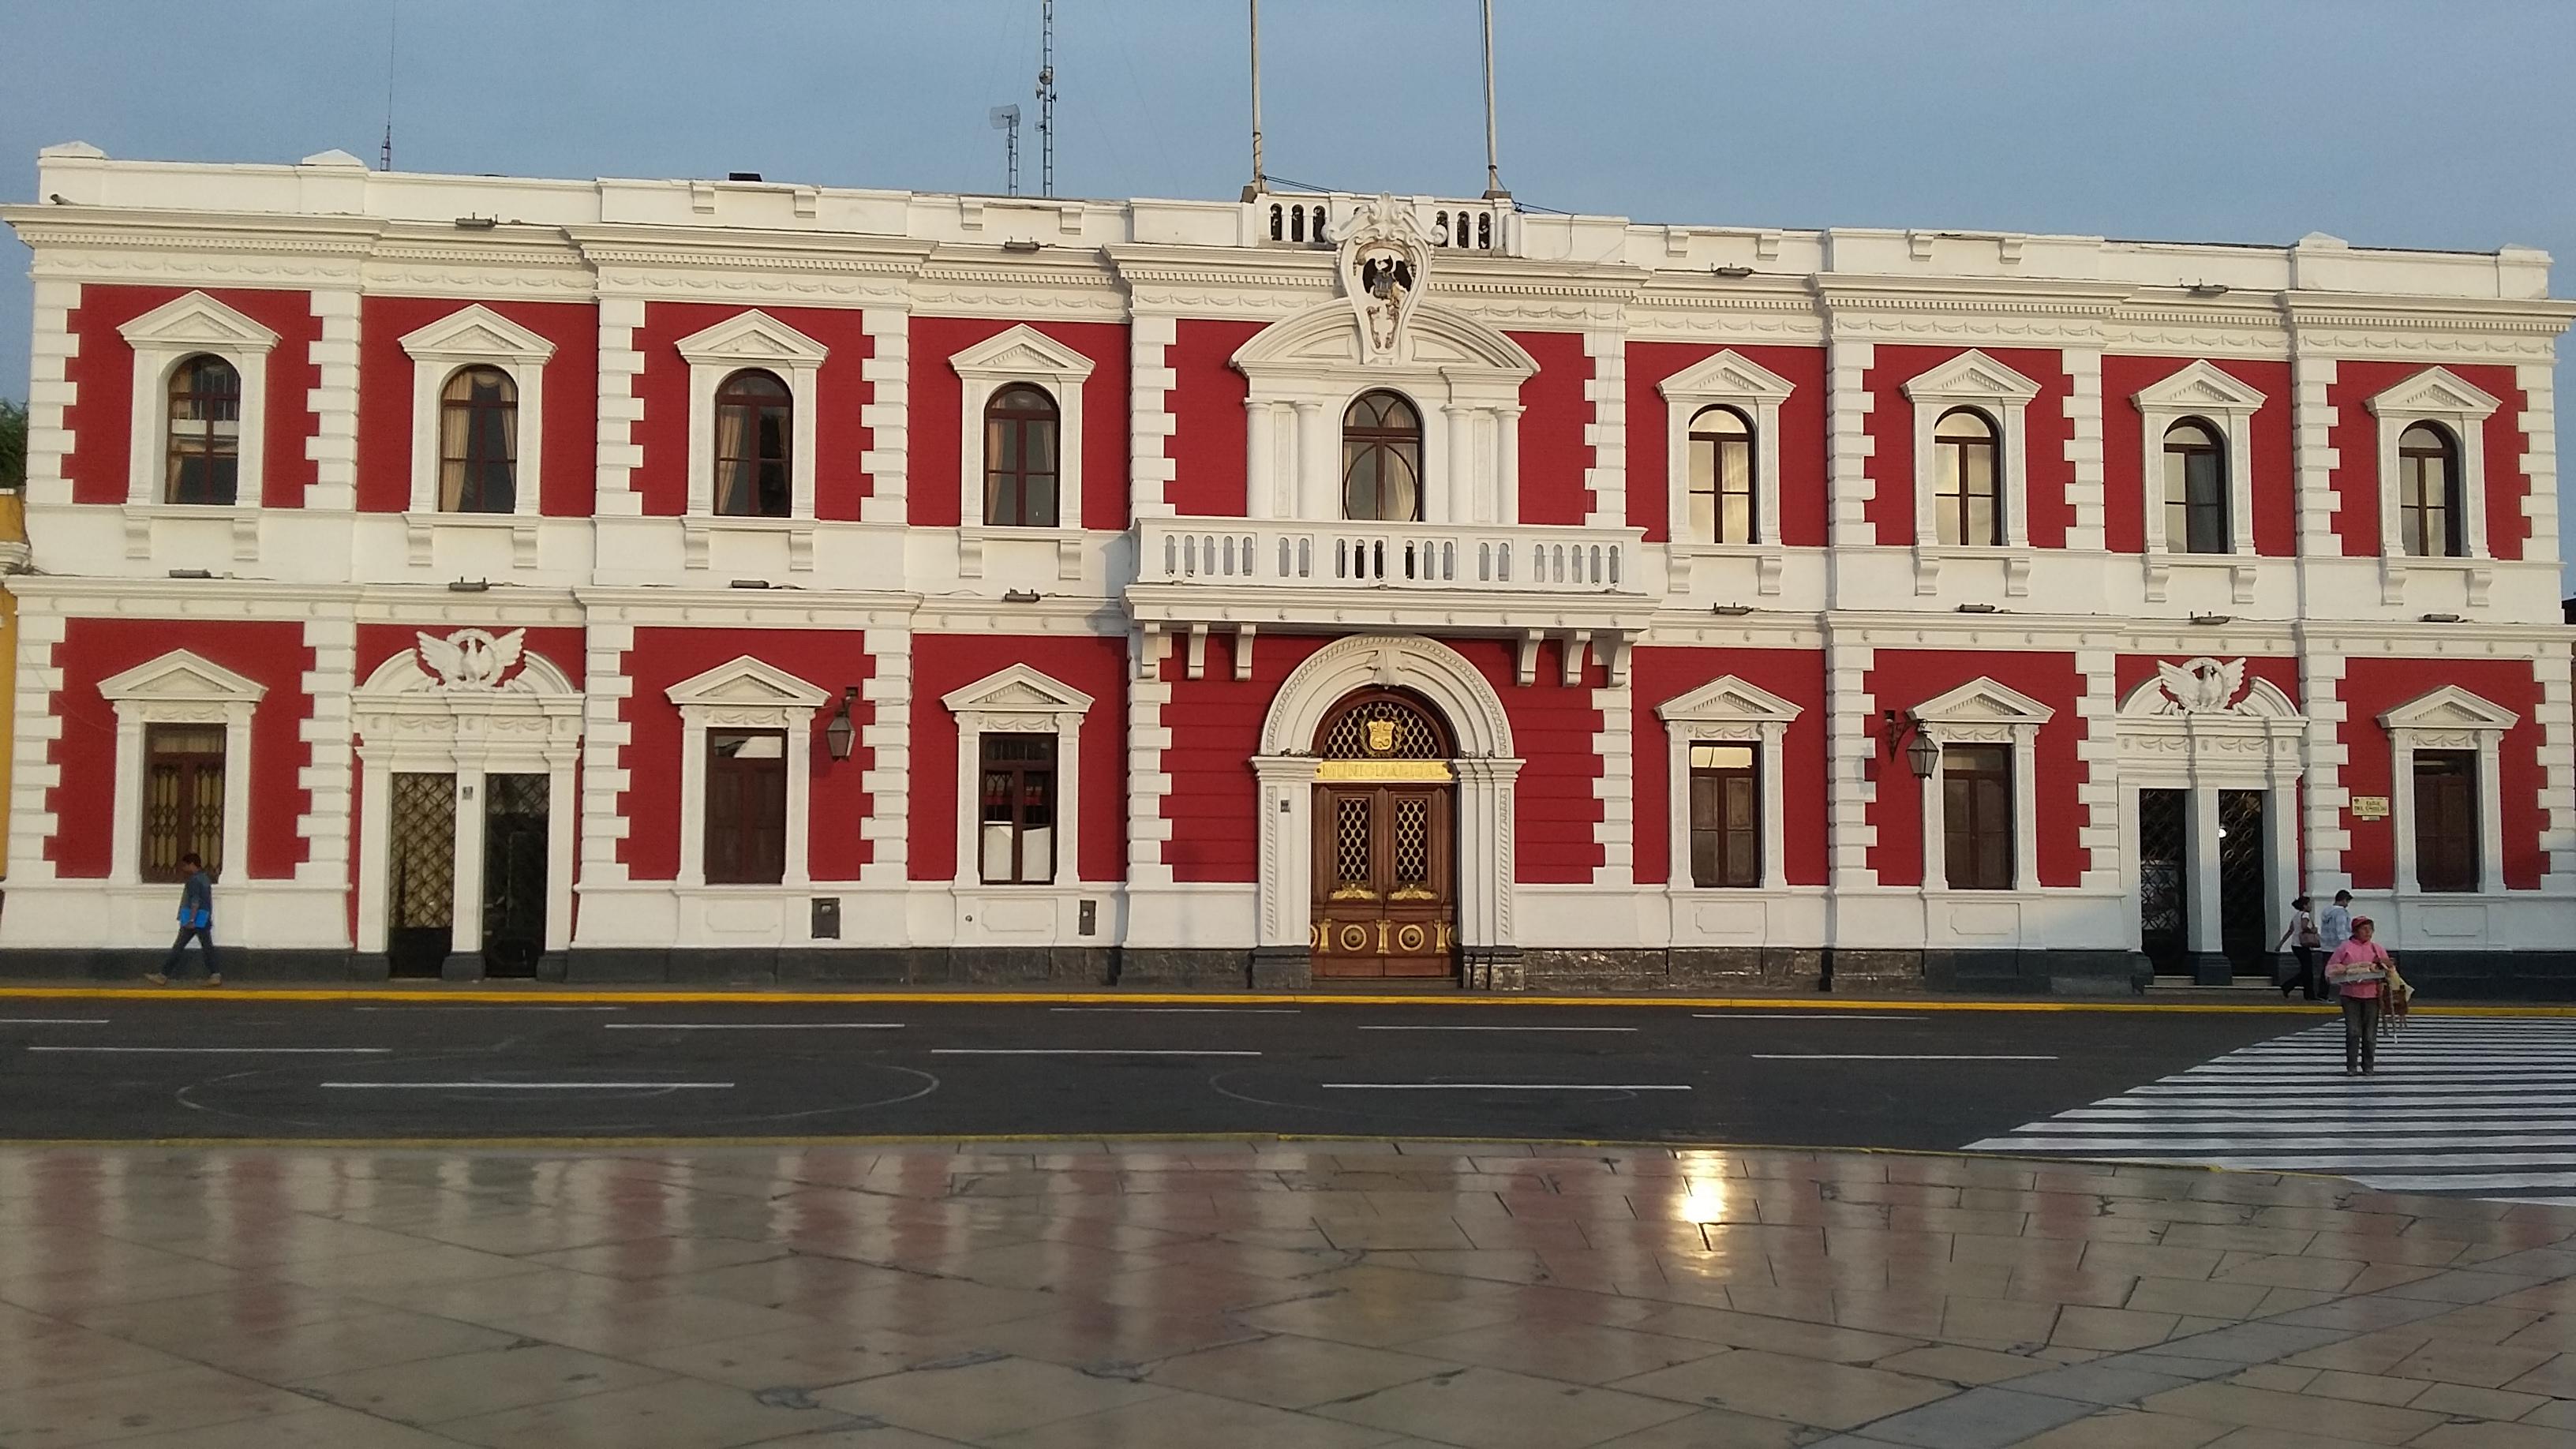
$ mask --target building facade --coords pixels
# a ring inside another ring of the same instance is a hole
[[[42,153],[37,203],[0,210],[35,252],[35,365],[2,970],[129,973],[167,943],[180,853],[218,864],[224,941],[258,974],[1236,983],[1424,977],[1472,986],[1924,983],[1936,989],[2125,991],[2152,970],[2211,982],[2265,969],[2292,895],[2350,887],[2417,975],[2459,991],[2576,992],[2576,748],[2560,590],[2551,361],[2572,308],[2548,297],[2545,255],[2165,244],[2000,233],[1669,226],[1515,211],[1509,201],[1293,194],[1222,203],[971,197],[735,181],[569,182],[376,173],[336,151],[290,166],[128,163],[75,144]]]

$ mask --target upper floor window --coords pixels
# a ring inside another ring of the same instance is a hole
[[[447,512],[508,513],[515,511],[518,428],[518,392],[510,377],[498,368],[479,366],[456,371],[441,390],[439,510]]]
[[[784,518],[791,515],[791,472],[793,398],[786,384],[767,370],[749,369],[729,374],[716,389],[716,409],[714,513],[727,516]]]
[[[1040,387],[1017,383],[998,390],[985,407],[985,523],[1004,526],[1057,527],[1059,522],[1059,414],[1053,399]]]
[[[1351,402],[1343,418],[1343,517],[1363,521],[1418,521],[1422,516],[1422,427],[1419,415],[1409,402],[1395,393],[1381,390],[1365,393]]]
[[[2004,542],[1999,440],[1993,423],[1982,412],[1964,408],[1945,413],[1934,426],[1935,470],[1934,500],[1937,542],[1948,545],[1999,545]]]
[[[2016,875],[2016,834],[2012,747],[2004,744],[1945,745],[1941,752],[1941,782],[1946,884],[1953,889],[2005,890],[2013,888]]]
[[[2166,431],[2164,445],[2164,540],[2168,551],[2202,554],[2220,554],[2230,552],[2227,464],[2223,441],[2213,428],[2197,418],[2177,423]]]
[[[1754,542],[1757,525],[1755,435],[1752,424],[1735,408],[1720,406],[1703,409],[1692,419],[1689,440],[1690,453],[1689,498],[1691,537],[1700,542],[1743,544]]]
[[[2460,456],[2456,442],[2448,431],[2429,422],[2409,425],[2398,439],[2398,505],[2402,553],[2417,557],[2460,557],[2466,553],[2463,536],[2465,510],[2462,505]]]
[[[168,382],[167,466],[163,501],[175,504],[212,504],[229,506],[237,503],[242,431],[242,386],[240,373],[228,361],[201,353],[182,361]]]

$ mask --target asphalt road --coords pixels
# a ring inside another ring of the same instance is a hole
[[[0,1003],[0,1139],[499,1139],[619,1137],[756,1138],[1025,1134],[1286,1134],[1507,1137],[1951,1149],[2313,1023],[2303,1015],[1829,1009],[1825,1011],[1459,1005],[1131,1006],[928,1004],[411,1005],[117,1000]]]

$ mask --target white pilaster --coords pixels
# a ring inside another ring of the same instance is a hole
[[[1867,547],[1879,542],[1867,511],[1877,491],[1870,462],[1876,449],[1867,424],[1876,402],[1867,385],[1867,375],[1874,363],[1874,342],[1833,340],[1828,347],[1828,482],[1830,506],[1830,545],[1836,548]]]
[[[2530,535],[2523,546],[2522,558],[2531,561],[2557,561],[2560,556],[2559,528],[2560,510],[2557,486],[2554,410],[2554,369],[2548,366],[2520,366],[2514,374],[2523,402],[2518,424],[2523,437],[2522,469],[2527,481],[2522,513],[2529,520]]]
[[[307,405],[317,418],[315,435],[306,441],[307,457],[316,463],[316,479],[303,501],[303,507],[325,510],[354,510],[357,497],[357,438],[360,330],[360,294],[354,290],[328,289],[311,292],[311,309],[319,324],[319,334],[309,352],[319,379],[307,392]]]
[[[1828,835],[1832,883],[1837,889],[1874,887],[1878,881],[1867,855],[1876,842],[1876,828],[1869,820],[1869,806],[1876,797],[1872,763],[1880,748],[1876,701],[1866,682],[1875,658],[1871,648],[1839,644],[1829,637],[1826,650],[1828,709]],[[1905,769],[1899,760],[1892,767]]]
[[[632,488],[632,472],[643,463],[642,445],[633,438],[633,429],[642,412],[642,401],[635,393],[636,380],[644,368],[644,356],[634,345],[634,333],[643,326],[646,303],[639,297],[603,295],[598,300],[599,326],[595,512],[601,516],[641,516],[643,499]]]
[[[1593,752],[1603,765],[1592,785],[1599,813],[1593,832],[1603,855],[1593,875],[1594,885],[1631,891],[1636,885],[1634,854],[1635,829],[1634,702],[1631,680],[1625,669],[1618,666],[1615,653],[1603,687],[1591,691],[1592,704],[1600,715],[1600,725],[1593,739]],[[1614,643],[1613,650],[1623,650],[1628,646]]]
[[[308,794],[308,806],[297,822],[298,835],[307,843],[307,859],[296,868],[299,882],[345,889],[351,882],[352,819],[355,785],[351,699],[356,683],[356,625],[352,619],[308,619],[303,626],[303,642],[312,655],[312,665],[300,676],[300,687],[309,704],[309,715],[299,723],[298,732],[310,758],[299,770],[298,783]]]
[[[59,825],[49,797],[60,781],[61,768],[47,757],[63,732],[63,717],[56,700],[64,674],[57,662],[57,651],[67,633],[67,620],[60,614],[22,607],[19,617],[14,706],[16,719],[10,780],[8,877],[17,882],[54,880],[56,870],[44,851]]]
[[[65,425],[65,408],[77,401],[75,384],[67,375],[67,362],[78,353],[79,340],[69,329],[68,316],[80,301],[80,283],[39,279],[33,285],[34,327],[32,337],[26,449],[26,502],[38,506],[69,505],[73,494],[63,471],[64,458],[72,451],[73,440]],[[99,419],[93,427],[116,427],[121,419]],[[14,859],[27,859],[13,850]]]
[[[2070,550],[2091,551],[2105,548],[2104,431],[2101,352],[2070,349],[2060,354],[2070,388],[2062,409],[2070,425],[2064,455],[2072,470],[2067,497],[2075,515],[2064,545]]]
[[[2329,399],[2329,389],[2338,376],[2336,360],[2310,352],[2304,344],[2293,356],[2293,461],[2297,518],[2297,553],[2302,557],[2333,557],[2342,551],[2333,526],[2337,503],[2332,477],[2339,463],[2339,452],[2330,442],[2336,410]],[[2313,879],[2309,888],[2312,894],[2319,888]]]
[[[908,878],[908,834],[911,803],[910,754],[913,696],[913,636],[909,630],[871,629],[867,639],[873,662],[872,673],[861,689],[869,708],[868,721],[859,734],[870,754],[863,782],[870,795],[870,812],[860,829],[869,844],[869,857],[860,874],[863,883],[900,885]]]
[[[1178,382],[1176,372],[1167,365],[1167,349],[1177,342],[1177,317],[1139,313],[1130,318],[1130,389],[1129,412],[1130,450],[1130,509],[1134,518],[1168,516],[1176,512],[1168,500],[1168,484],[1176,478],[1177,461],[1167,456],[1167,441],[1176,431],[1176,419],[1166,401]]]
[[[2075,793],[2083,814],[2077,842],[2089,852],[2089,865],[2078,883],[2087,890],[2118,890],[2123,879],[2118,756],[2116,650],[2087,649],[2076,652],[2075,662],[2084,686],[2075,706],[2084,731],[2076,750],[2084,773]]]
[[[2349,754],[2339,735],[2348,710],[2339,697],[2339,685],[2347,670],[2341,653],[2321,649],[2303,638],[2300,645],[2300,704],[2308,722],[2304,784],[2305,892],[2321,898],[2351,886],[2343,858],[2351,840],[2343,816],[2350,797],[2339,776]]]
[[[870,446],[862,456],[862,467],[869,478],[869,492],[860,510],[863,522],[901,524],[908,519],[908,463],[909,309],[871,305],[863,312],[862,327],[869,340],[869,353],[860,371],[868,387],[868,398],[861,408],[861,422],[870,429]]]
[[[1525,408],[1517,404],[1496,410],[1498,465],[1497,511],[1495,521],[1505,525],[1515,525],[1519,522],[1520,452],[1520,427]]]
[[[1162,847],[1171,834],[1171,824],[1162,814],[1162,800],[1172,792],[1172,781],[1164,769],[1164,754],[1172,744],[1172,731],[1164,723],[1163,712],[1172,695],[1172,686],[1164,677],[1163,664],[1171,655],[1172,635],[1139,631],[1130,634],[1131,658],[1128,691],[1127,805],[1128,881],[1131,886],[1166,885],[1174,879]]]
[[[1333,430],[1339,419],[1327,416],[1320,401],[1300,400],[1294,404],[1297,418],[1297,466],[1300,502],[1297,516],[1311,521],[1338,520],[1341,516],[1339,464],[1340,452]]]
[[[2541,848],[2548,854],[2543,889],[2554,891],[2576,890],[2576,691],[2571,691],[2571,658],[2565,650],[2548,650],[2535,655],[2533,666],[2541,697],[2534,713],[2543,733],[2537,757],[2544,773]]]
[[[634,692],[625,670],[625,657],[635,645],[632,625],[593,624],[587,629],[584,672],[584,762],[581,791],[581,862],[579,883],[584,886],[623,884],[628,879],[626,866],[618,858],[619,843],[631,829],[622,807],[630,776],[623,753],[632,731],[621,715],[623,702]]]
[[[1592,374],[1584,386],[1592,414],[1584,435],[1593,452],[1593,463],[1586,471],[1585,480],[1593,505],[1584,522],[1591,527],[1626,527],[1627,521],[1625,328],[1623,324],[1590,328],[1583,335],[1585,352],[1592,364]]]

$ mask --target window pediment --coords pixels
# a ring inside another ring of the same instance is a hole
[[[2381,725],[2392,730],[2458,731],[2465,730],[2499,731],[2511,728],[2520,718],[2514,713],[2456,685],[2444,686],[2379,715]]]
[[[1688,403],[1708,401],[1749,401],[1776,405],[1792,395],[1794,383],[1729,349],[1718,353],[1659,382],[1657,391],[1668,400]]]
[[[955,714],[1022,715],[1080,714],[1088,711],[1094,702],[1092,696],[1052,678],[1028,666],[1015,664],[944,695],[941,702]]]
[[[2214,412],[2238,417],[2259,410],[2266,400],[2264,394],[2203,359],[2133,394],[2132,401],[2143,411],[2174,412]]]
[[[140,348],[265,352],[278,343],[279,334],[236,309],[202,292],[190,292],[132,319],[117,330],[128,343]]]
[[[2374,417],[2431,417],[2469,421],[2483,420],[2503,406],[2500,400],[2443,367],[2431,367],[2370,398],[2366,405]]]
[[[950,365],[962,378],[1000,380],[1036,378],[1067,384],[1079,384],[1095,370],[1095,363],[1087,356],[1027,324],[1019,324],[950,356]]]
[[[675,348],[691,364],[774,364],[818,368],[830,353],[826,346],[760,311],[752,309],[679,340]]]
[[[2053,718],[2054,710],[2021,693],[1988,678],[1979,678],[1916,706],[1913,712],[1924,723],[1952,725],[2015,725],[2036,727]]]
[[[144,700],[176,702],[257,703],[267,691],[265,686],[185,649],[171,652],[102,680],[98,686],[101,696],[111,701]]]
[[[1231,357],[1232,366],[1257,381],[1264,376],[1408,368],[1424,371],[1463,371],[1518,383],[1540,370],[1536,359],[1507,335],[1454,309],[1422,302],[1401,334],[1398,349],[1390,358],[1371,349],[1349,304],[1336,299],[1275,323],[1245,342]]]
[[[1798,705],[1730,674],[1674,697],[1656,708],[1659,717],[1671,723],[1736,722],[1785,724],[1795,720],[1803,712]]]
[[[415,361],[480,360],[495,359],[531,365],[542,364],[551,358],[556,347],[550,340],[478,303],[436,320],[402,336],[399,343]]]
[[[746,709],[817,710],[833,697],[827,692],[798,677],[749,656],[743,656],[671,686],[666,695],[674,705],[740,710]]]
[[[1918,402],[1961,403],[2006,400],[2027,404],[2039,394],[2040,384],[1978,350],[1973,349],[1936,366],[1906,382],[1902,389],[1910,400]]]

